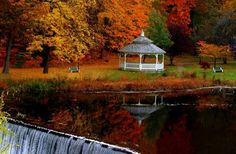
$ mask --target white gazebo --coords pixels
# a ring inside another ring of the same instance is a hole
[[[144,36],[144,32],[142,32],[140,36],[138,38],[134,39],[132,44],[130,44],[119,50],[120,54],[119,55],[119,67],[124,70],[144,71],[163,71],[164,69],[164,55],[166,52],[152,43],[153,41]],[[155,62],[150,62],[144,63],[143,60],[144,56],[152,56],[155,58]],[[139,56],[139,61],[137,62],[129,62],[128,57],[132,56],[136,56],[135,55]]]

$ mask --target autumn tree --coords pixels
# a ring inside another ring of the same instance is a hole
[[[0,38],[2,43],[5,47],[6,51],[6,54],[4,62],[3,71],[4,74],[8,74],[9,72],[10,58],[12,47],[16,40],[22,38],[23,34],[24,33],[26,29],[26,25],[28,24],[28,18],[29,17],[24,14],[28,11],[28,6],[26,2],[24,0],[20,1],[16,0],[0,0]]]
[[[207,43],[203,41],[200,41],[197,43],[199,47],[198,48],[198,49],[200,56],[205,57],[209,57],[214,59],[214,67],[216,67],[216,61],[218,58],[222,58],[227,57],[230,55],[230,50],[229,52],[228,46],[211,44]]]
[[[32,10],[31,15],[35,18],[32,18],[31,23],[33,28],[29,30],[29,34],[31,34],[30,39],[31,40],[27,49],[31,52],[39,52],[42,59],[43,73],[48,73],[49,62],[52,57],[56,57],[60,60],[65,61],[71,63],[76,63],[87,53],[89,49],[93,44],[93,38],[91,34],[92,32],[89,26],[87,19],[87,9],[93,5],[94,5],[94,1],[80,0],[69,0],[65,1],[45,1],[37,4]]]
[[[171,65],[173,65],[173,63],[174,57],[182,53],[193,52],[194,48],[194,45],[190,37],[192,32],[191,25],[191,12],[192,10],[195,6],[195,0],[166,0],[162,5],[162,6],[166,11],[168,13],[167,18],[167,23],[168,29],[172,37],[171,37],[174,44],[169,50],[167,53],[169,56]]]
[[[104,49],[113,51],[121,48],[126,44],[130,43],[132,39],[140,34],[142,30],[143,29],[148,26],[148,13],[149,15],[152,0],[126,0],[122,1],[110,0],[104,0],[101,2],[103,10],[99,13],[98,14],[98,23],[99,33],[104,43]]]
[[[184,33],[190,35],[192,30],[191,29],[190,25],[191,23],[191,12],[192,10],[195,6],[196,1],[194,0],[166,0],[165,4],[164,2],[163,5],[163,6],[169,14],[168,13],[168,17],[167,21],[168,27],[180,27],[183,32]]]

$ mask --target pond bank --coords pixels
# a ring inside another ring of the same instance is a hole
[[[115,81],[86,81],[59,79],[42,80],[42,79],[13,80],[1,81],[0,84],[0,89],[8,91],[12,91],[10,90],[21,92],[38,91],[45,92],[53,90],[54,91],[86,93],[124,93],[122,94],[137,93],[149,94],[156,93],[174,93],[172,92],[179,93],[193,93],[203,91],[227,89],[236,89],[234,82],[222,82],[218,81],[194,78],[178,78],[162,77],[154,80],[137,80],[131,81],[127,80]]]

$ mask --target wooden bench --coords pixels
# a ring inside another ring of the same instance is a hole
[[[74,73],[79,72],[79,68],[77,67],[69,67],[69,72]]]
[[[213,67],[213,72],[215,73],[219,73],[223,72],[223,68],[219,67]]]

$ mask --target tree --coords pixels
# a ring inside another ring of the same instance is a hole
[[[103,10],[99,13],[98,14],[98,24],[99,32],[104,40],[104,47],[106,50],[110,50],[112,51],[117,50],[121,48],[126,44],[130,43],[133,38],[139,35],[140,35],[141,31],[148,25],[148,13],[149,15],[152,0],[126,0],[122,1],[108,0],[103,0],[102,2]]]
[[[169,32],[166,24],[166,20],[165,16],[161,15],[161,13],[160,12],[155,10],[156,11],[151,12],[149,18],[149,26],[146,31],[147,31],[147,35],[155,42],[153,43],[167,51],[167,54],[171,57],[172,54],[170,54],[169,49],[173,44],[173,42],[171,40],[171,36]],[[173,60],[172,58],[171,64],[173,64]],[[171,58],[170,59],[171,61]]]
[[[196,0],[196,5],[193,10],[192,13],[192,21],[193,37],[194,41],[204,40],[211,41],[213,37],[213,29],[217,22],[221,13],[220,12],[221,4],[216,0],[206,0],[208,1],[202,0]]]
[[[170,58],[170,62],[172,66],[174,57],[182,53],[192,52],[194,51],[194,47],[193,43],[190,38],[192,30],[191,27],[191,12],[192,10],[195,6],[195,0],[166,0],[162,5],[162,6],[166,11],[168,13],[167,18],[167,23],[169,31],[172,37],[171,37],[174,44],[170,49],[168,52]]]
[[[8,74],[9,72],[10,58],[12,46],[13,46],[14,42],[22,36],[26,28],[26,26],[28,22],[28,18],[29,17],[24,14],[28,11],[28,6],[26,2],[22,0],[23,1],[13,0],[0,0],[0,30],[1,38],[4,43],[6,50],[6,54],[3,68],[3,72],[4,74]]]
[[[181,28],[181,29],[185,34],[190,35],[192,30],[191,30],[190,26],[191,22],[191,12],[194,7],[195,7],[196,1],[194,0],[166,0],[165,4],[164,2],[163,5],[163,6],[169,14],[168,13],[167,21],[168,27],[177,27]]]
[[[39,52],[42,59],[43,73],[48,73],[49,62],[52,57],[56,57],[60,60],[65,61],[72,63],[72,62],[76,63],[88,52],[89,48],[93,45],[93,41],[92,32],[89,26],[87,19],[87,8],[94,5],[94,1],[78,0],[68,0],[66,1],[47,1],[36,4],[31,13],[32,17],[31,23],[33,28],[29,30],[30,38],[30,43],[27,49],[31,52]]]
[[[197,43],[199,47],[198,48],[198,49],[200,56],[207,57],[215,58],[214,59],[214,67],[216,67],[216,62],[217,58],[224,58],[230,55],[231,54],[229,50],[228,46],[218,45],[213,44],[209,44],[203,41],[200,41]]]
[[[150,12],[149,21],[149,27],[145,30],[147,31],[147,35],[153,40],[156,45],[167,50],[173,45],[173,42],[171,40],[171,36],[168,30],[166,23],[166,19],[160,12],[154,11],[151,14]]]
[[[214,34],[214,42],[220,44],[229,44],[233,42],[235,36],[236,26],[236,1],[234,0],[227,0],[226,2],[222,4],[221,13],[221,15],[219,19],[215,25],[213,30]]]

